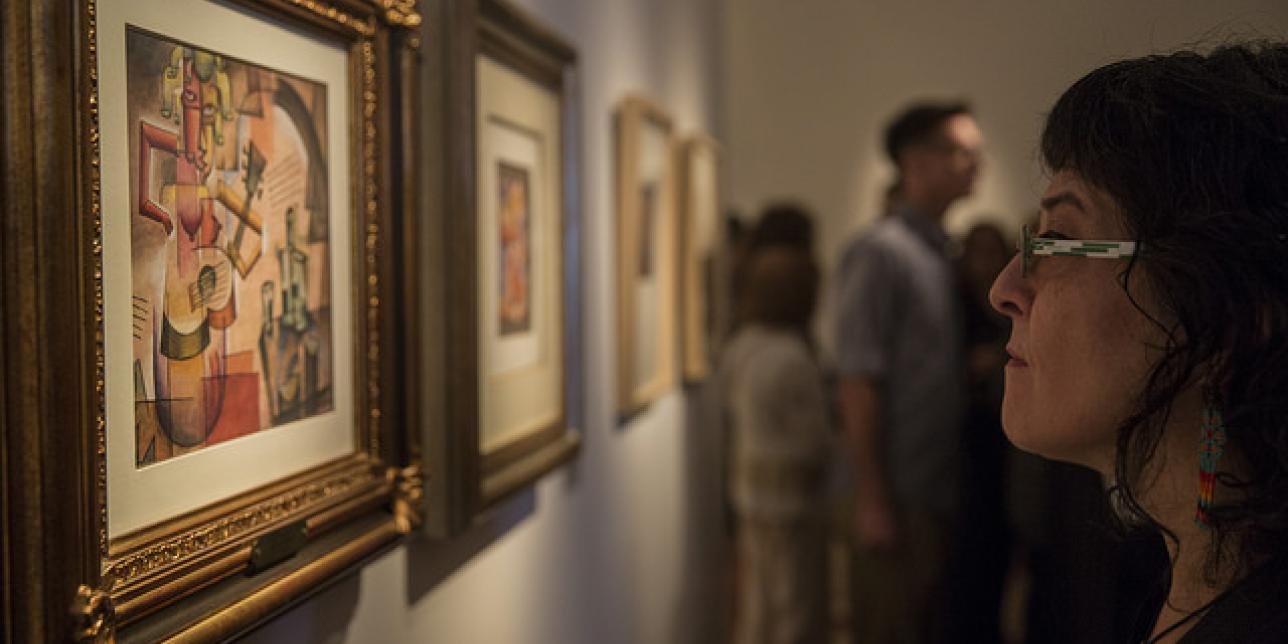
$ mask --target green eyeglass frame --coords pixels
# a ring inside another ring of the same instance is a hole
[[[1026,278],[1031,271],[1034,256],[1068,256],[1115,259],[1131,257],[1137,253],[1137,243],[1133,241],[1079,240],[1052,239],[1034,236],[1029,225],[1023,225],[1018,249],[1022,258],[1022,276]]]

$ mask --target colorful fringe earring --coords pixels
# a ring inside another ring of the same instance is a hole
[[[1223,453],[1226,442],[1226,432],[1219,408],[1215,405],[1209,405],[1204,408],[1204,419],[1201,430],[1199,462],[1199,480],[1198,497],[1195,521],[1201,527],[1210,527],[1210,512],[1214,495],[1217,465]]]

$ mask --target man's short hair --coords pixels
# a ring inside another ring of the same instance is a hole
[[[972,114],[969,105],[962,101],[955,102],[918,102],[907,107],[886,126],[884,143],[886,152],[890,159],[897,164],[902,153],[910,147],[928,142],[936,135],[944,122],[955,116]]]

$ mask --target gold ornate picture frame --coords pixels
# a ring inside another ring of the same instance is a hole
[[[621,102],[616,113],[617,143],[617,233],[618,405],[619,418],[625,419],[635,415],[675,385],[677,328],[677,235],[675,157],[671,118],[663,109],[640,97],[628,97]]]
[[[230,638],[275,614],[398,539],[419,524],[423,474],[416,437],[403,432],[400,248],[393,243],[411,206],[406,169],[414,159],[396,144],[408,127],[405,112],[414,108],[415,2],[382,0],[177,0],[42,0],[4,8],[4,172],[3,309],[28,313],[5,321],[0,337],[6,377],[3,390],[4,630],[11,640],[204,641]]]
[[[431,230],[422,235],[421,332],[424,400],[428,400],[423,421],[434,469],[443,474],[429,482],[427,528],[432,535],[449,536],[464,530],[478,515],[574,457],[580,448],[581,370],[581,273],[576,52],[565,40],[521,10],[502,0],[446,3],[441,33],[450,34],[445,57],[430,66],[443,69],[448,108],[443,129],[430,133],[428,148],[446,150],[437,171],[446,183],[445,199],[429,204]],[[434,367],[441,364],[446,396],[439,400]],[[435,231],[441,231],[445,246],[435,253]]]

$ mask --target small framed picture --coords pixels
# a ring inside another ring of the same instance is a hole
[[[617,171],[618,241],[617,258],[618,368],[618,416],[627,418],[639,412],[675,385],[677,229],[675,175],[671,119],[663,110],[642,98],[630,97],[621,102],[616,114],[617,138]]]

